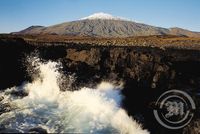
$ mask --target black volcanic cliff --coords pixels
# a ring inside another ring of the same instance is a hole
[[[139,113],[144,116],[145,127],[146,127],[155,134],[157,133],[161,134],[178,133],[182,133],[183,130],[174,131],[163,128],[156,122],[152,114],[150,103],[156,100],[159,95],[164,91],[172,89],[177,89],[186,91],[196,98],[198,102],[196,95],[199,91],[200,87],[200,51],[194,50],[188,50],[168,48],[164,50],[157,48],[145,47],[109,46],[96,46],[73,44],[59,44],[53,43],[48,45],[48,46],[41,43],[28,44],[22,39],[16,38],[8,39],[3,37],[0,41],[0,89],[4,89],[10,87],[18,85],[27,80],[31,80],[29,75],[26,70],[26,66],[24,62],[27,55],[29,55],[33,52],[37,51],[40,57],[45,60],[58,60],[62,62],[64,67],[63,71],[66,73],[73,73],[77,76],[76,83],[78,85],[94,83],[103,80],[117,81],[121,80],[125,82],[123,93],[125,97],[123,105],[130,115],[135,116]],[[188,132],[191,132],[192,128],[189,128]]]

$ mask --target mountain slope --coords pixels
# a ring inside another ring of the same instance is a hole
[[[200,33],[196,32],[192,32],[187,30],[175,28],[169,29],[152,26],[127,20],[128,19],[123,19],[119,17],[115,17],[111,15],[103,13],[99,13],[81,19],[76,21],[68,22],[51,26],[47,27],[43,27],[33,26],[21,31],[16,33],[17,34],[50,34],[65,35],[82,36],[103,37],[122,37],[139,36],[160,35],[166,35],[168,34],[195,37],[200,37]]]
[[[185,35],[189,37],[200,37],[200,32],[195,32],[187,30],[180,28],[174,27],[176,28],[170,28],[170,34],[177,35]]]
[[[18,33],[23,34],[37,34],[41,33],[41,30],[45,27],[41,26],[32,26],[28,27],[28,28],[23,30],[19,32],[16,32],[16,34],[20,34]]]

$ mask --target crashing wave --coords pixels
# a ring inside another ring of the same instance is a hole
[[[65,91],[61,91],[59,85],[59,81],[62,75],[58,70],[60,65],[58,63],[50,61],[46,63],[43,63],[36,59],[31,63],[38,65],[36,66],[39,70],[39,75],[30,83],[26,83],[21,86],[8,89],[1,93],[0,92],[0,96],[4,97],[4,102],[9,102],[12,110],[9,112],[4,113],[0,115],[0,124],[3,124],[4,128],[9,129],[14,129],[19,132],[29,132],[30,128],[35,128],[40,127],[46,130],[50,133],[105,133],[138,134],[146,134],[150,133],[146,130],[143,130],[141,126],[133,119],[127,115],[126,111],[120,107],[123,96],[121,95],[122,85],[114,85],[110,83],[106,82],[101,83],[95,88],[91,88],[83,87],[78,90],[74,91],[67,90]],[[27,92],[28,95],[22,98],[18,97],[14,97],[10,94],[13,90]]]

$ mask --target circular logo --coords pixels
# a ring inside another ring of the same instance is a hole
[[[185,92],[184,91],[176,90],[170,90],[165,92],[158,98],[158,99],[156,103],[156,109],[153,110],[154,115],[157,121],[163,126],[169,129],[178,129],[182,128],[188,124],[191,120],[193,118],[194,112],[194,111],[196,108],[195,104],[191,96]]]

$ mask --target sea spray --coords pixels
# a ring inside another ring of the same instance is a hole
[[[59,81],[62,75],[58,70],[59,64],[55,62],[50,61],[45,63],[40,62],[37,58],[33,62],[39,70],[39,75],[30,83],[26,83],[19,87],[15,87],[8,89],[4,92],[0,93],[1,96],[5,96],[3,101],[9,102],[13,110],[9,112],[4,113],[0,115],[0,124],[3,124],[5,129],[14,129],[19,132],[29,132],[30,129],[36,127],[41,127],[52,133],[115,133],[130,134],[148,134],[147,131],[142,129],[140,125],[135,122],[132,118],[128,116],[125,110],[120,107],[123,97],[121,94],[122,85],[117,85],[117,86],[107,82],[103,82],[99,84],[96,88],[91,88],[83,87],[78,90],[74,91],[67,90],[65,91],[61,91],[59,85]],[[28,93],[28,95],[21,98],[17,97],[13,97],[8,93],[14,90],[21,90]]]

